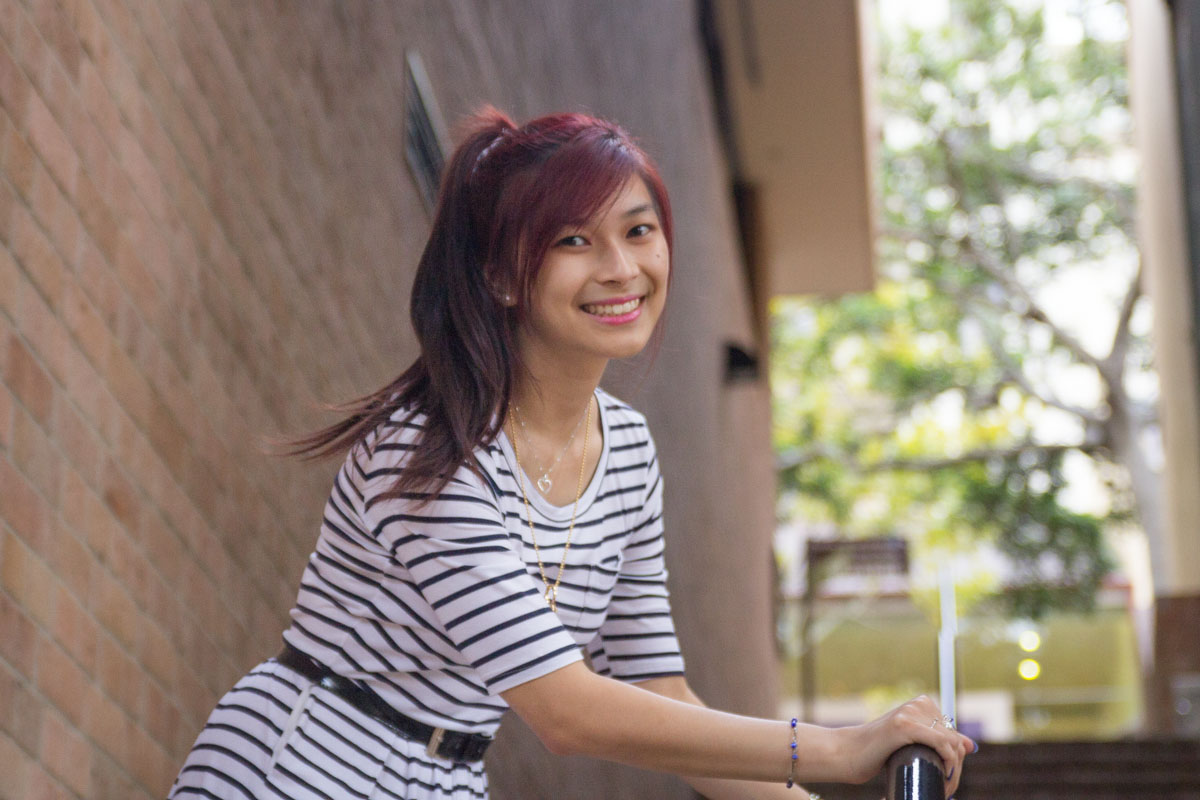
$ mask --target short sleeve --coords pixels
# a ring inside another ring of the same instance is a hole
[[[665,563],[665,545],[662,506],[662,481],[651,441],[652,452],[646,470],[646,490],[636,526],[631,532],[623,549],[618,575],[605,621],[589,647],[589,654],[593,667],[597,672],[627,681],[637,681],[684,674],[684,666],[671,614]]]
[[[363,516],[376,540],[389,550],[394,564],[407,572],[407,577],[428,605],[431,621],[446,634],[466,664],[475,670],[493,695],[582,659],[579,646],[550,609],[505,528],[497,497],[487,482],[469,468],[461,467],[440,495],[421,506],[422,494],[403,499],[379,498],[394,479],[395,467],[388,468],[387,444],[372,448],[364,474]]]

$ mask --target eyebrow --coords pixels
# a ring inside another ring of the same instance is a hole
[[[623,213],[622,217],[632,217],[653,209],[652,203],[644,203],[629,209]]]

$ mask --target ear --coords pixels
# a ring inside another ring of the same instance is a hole
[[[512,289],[508,287],[507,282],[496,275],[494,270],[485,270],[487,286],[489,292],[496,301],[505,308],[514,308],[517,304],[516,294]]]

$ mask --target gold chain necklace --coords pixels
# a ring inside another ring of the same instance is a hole
[[[592,414],[591,399],[589,398],[586,416],[583,444],[583,453],[581,458],[576,497],[574,503],[563,554],[555,581],[552,586],[548,580],[536,538],[534,523],[524,483],[524,471],[521,465],[515,427],[511,417],[509,426],[514,454],[517,464],[518,481],[524,503],[531,536],[540,573],[545,589],[544,598],[553,612],[557,612],[557,597],[565,566],[575,523],[578,505],[582,492],[584,473],[586,464]]]
[[[555,471],[576,436],[579,429],[584,421],[585,415],[581,415],[564,446],[550,467],[546,469],[542,469],[540,464],[533,464],[535,470],[539,470],[541,475],[535,482],[540,492],[544,495],[548,495],[554,485],[550,474]],[[532,454],[532,444],[529,437],[528,429],[519,407],[514,403],[513,408],[513,415],[520,427]],[[591,406],[590,400],[586,411],[590,411]]]

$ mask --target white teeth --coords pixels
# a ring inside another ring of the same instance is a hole
[[[583,308],[587,313],[600,316],[617,316],[629,313],[636,309],[643,300],[640,298],[635,298],[623,303],[606,305],[584,305]]]

